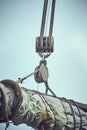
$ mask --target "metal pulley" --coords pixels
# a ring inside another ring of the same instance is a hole
[[[47,69],[46,62],[44,62],[42,61],[40,62],[40,65],[36,67],[35,71],[37,71],[34,75],[35,80],[38,83],[46,82],[48,80],[48,76],[49,74],[48,74],[48,68]],[[37,70],[38,70],[38,71]]]
[[[37,37],[36,40],[36,52],[39,53],[52,53],[54,50],[54,41],[53,37],[49,38],[50,37],[43,37],[42,43],[41,45],[41,41],[40,37]]]
[[[41,41],[40,37],[37,37],[36,40],[36,52],[39,53],[52,53],[54,50],[54,40],[52,36],[51,39],[48,37],[43,37],[42,43],[41,45]]]

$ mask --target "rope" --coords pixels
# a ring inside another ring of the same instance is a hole
[[[82,116],[79,108],[77,104],[72,100],[69,101],[72,101],[73,105],[75,105],[77,108],[79,114],[80,120],[80,126],[79,130],[82,130]]]
[[[55,127],[56,124],[56,117],[55,117],[55,112],[54,112],[53,108],[50,103],[46,99],[43,94],[40,93],[38,93],[40,96],[42,100],[42,96],[45,102],[44,102],[45,106],[48,105],[51,111],[53,113],[54,116],[54,119],[55,119],[55,125],[54,126]],[[42,122],[41,127],[42,129],[41,130],[45,130],[43,122]],[[48,113],[47,107],[46,107],[46,111]],[[40,129],[39,130],[40,130]]]
[[[49,2],[48,0],[48,5],[47,14],[46,23],[44,35],[46,36],[47,35],[47,31],[49,26],[48,27],[48,23],[50,19],[50,14],[51,6],[51,2],[53,0],[50,0]]]
[[[79,130],[82,130],[82,126],[86,126],[87,124],[83,125],[82,124],[82,115],[78,105],[75,101],[70,99],[70,100],[65,99],[67,98],[61,98],[68,102],[69,106],[70,104],[70,109],[72,106],[71,105],[71,104],[75,106],[76,106],[77,109],[79,114],[80,119],[80,123]],[[62,102],[63,100],[60,99],[60,101],[64,109],[64,111],[66,111],[64,106]],[[74,115],[76,114],[73,114],[74,118],[74,120],[75,122],[73,123],[76,124],[75,117]],[[67,114],[64,114],[66,115],[66,118],[68,121]],[[78,128],[79,127],[74,127],[74,129]],[[56,98],[59,99],[59,97]],[[72,109],[73,109],[74,108],[72,108]],[[74,112],[74,111],[73,110],[73,112]],[[75,125],[75,126],[76,126],[77,125]]]
[[[17,83],[21,83],[22,84],[24,80],[25,80],[36,73],[37,72],[40,70],[38,69],[36,70],[23,78],[18,78]]]
[[[68,125],[68,118],[66,113],[66,109],[63,103],[63,99],[62,101],[59,97],[57,97],[58,101],[59,99],[61,103],[64,110],[65,115],[67,122]]]
[[[65,98],[63,98],[69,105],[71,109],[71,111],[73,115],[74,125],[73,129],[75,130],[77,127],[76,126],[76,122],[75,115],[72,105],[69,100],[68,100]]]
[[[56,0],[52,0],[52,4],[51,15],[50,23],[49,34],[49,40],[52,36],[53,26],[54,18],[55,6],[55,4]]]
[[[41,47],[43,47],[43,38],[45,25],[46,18],[47,8],[48,4],[48,0],[44,0],[44,4],[42,17],[41,28],[40,35],[40,39]],[[50,44],[51,40],[53,29],[54,18],[55,8],[55,4],[56,0],[52,0],[52,4],[51,13],[50,23],[49,32],[49,42]]]
[[[9,110],[7,110],[5,114],[6,116],[6,121],[7,119],[6,124],[5,130],[7,130],[7,129],[10,125],[10,124],[7,111]]]
[[[10,125],[8,121],[6,124],[5,130],[7,130],[7,129],[9,126]]]
[[[44,0],[44,4],[42,17],[41,29],[40,33],[40,37],[41,47],[43,47],[43,38],[45,25],[46,17],[47,10],[48,0]]]
[[[46,89],[46,95],[48,91],[48,90],[52,93],[55,98],[56,96],[56,95],[50,88],[47,81],[43,82],[45,83]]]
[[[14,123],[12,121],[8,121],[7,123],[6,121],[6,125],[5,130],[7,130],[11,123]]]

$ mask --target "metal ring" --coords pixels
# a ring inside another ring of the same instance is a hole
[[[46,54],[44,53],[45,54],[39,53],[38,53],[41,58],[44,58],[42,57],[46,58],[50,56],[51,54],[51,52]]]

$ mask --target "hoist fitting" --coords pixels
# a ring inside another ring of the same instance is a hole
[[[42,38],[38,37],[36,39],[36,52],[39,53],[52,53],[54,50],[54,41],[53,37],[49,38],[50,37],[43,37],[42,42],[41,39]]]
[[[46,61],[41,61],[39,66],[36,67],[35,71],[38,70],[34,75],[35,81],[38,83],[46,82],[48,79],[48,69],[46,65]]]

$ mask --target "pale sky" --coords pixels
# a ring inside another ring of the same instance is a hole
[[[57,96],[75,100],[79,102],[86,103],[87,105],[87,0],[56,0],[56,4],[54,22],[53,34],[54,40],[54,52],[47,60],[47,64],[49,71],[49,85],[51,89],[55,92]],[[0,80],[7,79],[11,79],[15,81],[16,81],[18,77],[23,77],[33,72],[36,66],[38,66],[41,59],[37,53],[35,51],[35,40],[37,36],[39,36],[40,32],[41,20],[42,16],[43,4],[44,0],[0,0],[0,70]],[[23,86],[30,89],[33,89],[37,90],[38,85],[35,81],[33,76],[23,82]],[[11,124],[11,125],[8,130],[17,130],[21,129],[22,130],[26,129],[27,130],[32,129],[24,125],[15,126]],[[43,92],[45,88],[43,84],[39,84],[39,86],[38,90]],[[4,130],[4,124],[0,125],[0,130]]]

